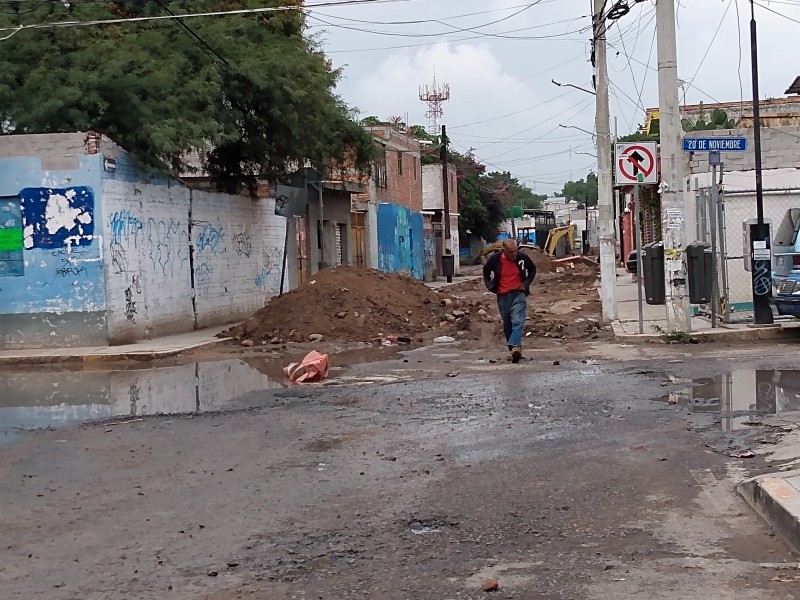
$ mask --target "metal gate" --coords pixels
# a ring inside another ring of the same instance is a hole
[[[366,268],[367,264],[366,255],[366,212],[351,212],[351,244],[353,260],[353,266],[360,268]]]

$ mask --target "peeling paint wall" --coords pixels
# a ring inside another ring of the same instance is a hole
[[[423,221],[421,213],[413,212],[403,206],[392,204],[378,204],[378,268],[385,272],[407,272],[417,279],[423,279],[425,274]]]
[[[0,142],[0,348],[65,347],[118,344],[232,322],[248,316],[278,292],[286,219],[274,215],[274,201],[192,191],[172,181],[155,179],[138,173],[123,151],[104,138],[96,151],[109,154],[92,154],[90,134],[68,134],[40,136],[12,136]],[[66,170],[47,169],[55,165]]]
[[[60,164],[73,167],[66,170],[50,170],[45,167],[53,163],[52,156],[16,157],[0,159],[0,348],[90,345],[101,343],[107,338],[103,265],[102,235],[98,235],[96,223],[102,216],[97,197],[101,179],[102,165],[98,156],[71,157]]]

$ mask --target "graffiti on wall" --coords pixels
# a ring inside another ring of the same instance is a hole
[[[233,238],[236,245],[237,255],[240,257],[244,256],[249,258],[252,251],[252,243],[249,234],[245,231],[238,233]]]
[[[90,246],[94,233],[94,195],[91,188],[83,186],[70,188],[26,188],[20,191],[19,195],[21,202],[24,225],[24,248],[54,249],[66,246]]]
[[[160,271],[164,276],[168,275],[173,276],[176,270],[182,269],[188,260],[189,247],[188,240],[188,233],[179,220],[171,219],[159,219],[149,218],[147,224],[147,231],[146,238],[148,246],[150,259],[154,270]]]
[[[255,287],[263,290],[278,289],[282,268],[283,248],[276,245],[266,248],[266,258],[265,263],[256,277],[254,281]]]
[[[20,199],[16,198],[10,199],[0,199],[0,277],[20,277],[24,275],[23,243],[23,224]]]
[[[213,271],[212,267],[205,262],[199,264],[195,270],[195,288],[199,296],[203,296],[207,294],[211,285],[211,278]]]
[[[224,232],[222,227],[218,228],[210,223],[206,223],[198,236],[196,246],[198,253],[208,252],[214,255],[228,251],[224,245]]]

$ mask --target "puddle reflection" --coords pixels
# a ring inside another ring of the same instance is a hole
[[[688,386],[669,393],[668,399],[669,403],[689,406],[692,412],[722,412],[722,429],[728,431],[746,427],[745,423],[756,420],[758,414],[777,414],[785,412],[800,411],[800,370],[737,370],[713,378],[691,379],[670,378],[672,383],[688,384]],[[752,413],[743,415],[735,413]]]
[[[282,385],[240,359],[136,370],[85,371],[69,372],[13,371],[0,373],[0,441],[14,439],[13,431],[19,429],[31,429],[63,425],[73,422],[118,417],[163,414],[182,414],[224,410],[242,405],[239,399],[250,392],[279,387]]]

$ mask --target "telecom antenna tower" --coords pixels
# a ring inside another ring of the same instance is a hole
[[[439,135],[439,122],[443,114],[442,104],[450,99],[450,87],[447,83],[440,85],[437,83],[435,73],[432,86],[425,84],[420,86],[419,91],[419,98],[429,106],[425,116],[429,119],[428,132],[433,135]]]

